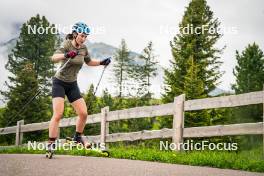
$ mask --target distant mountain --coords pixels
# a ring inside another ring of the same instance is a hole
[[[104,58],[109,56],[109,55],[113,56],[116,52],[119,49],[111,45],[106,44],[102,42],[94,42],[96,43],[87,42],[87,44],[86,44],[90,53],[92,57],[97,58]],[[139,54],[135,52],[131,51],[130,54],[131,57],[134,58],[139,56]]]
[[[216,88],[208,94],[211,96],[215,96],[224,95],[234,94],[234,92],[232,91],[228,91],[218,88]]]
[[[0,43],[0,48],[2,49],[2,53],[3,53],[3,49],[6,53],[10,53],[11,51],[14,47],[16,43],[17,39],[18,38],[13,38],[15,39],[12,39],[6,42],[2,43]]]

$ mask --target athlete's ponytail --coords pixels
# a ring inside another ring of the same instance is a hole
[[[73,40],[73,34],[67,34],[65,38],[67,40]]]
[[[77,34],[76,32],[72,32],[74,33],[67,34],[65,38],[67,40],[74,40],[72,39],[76,38]]]

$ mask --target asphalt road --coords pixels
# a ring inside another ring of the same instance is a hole
[[[169,164],[153,162],[139,161],[135,160],[117,159],[97,157],[71,156],[61,155],[57,155],[52,159],[47,159],[44,155],[34,154],[0,154],[0,176],[50,176],[54,175],[59,176],[87,176],[85,175],[94,176],[264,176],[264,173],[258,173],[241,171],[226,169],[221,169],[205,167],[189,166],[185,165]]]

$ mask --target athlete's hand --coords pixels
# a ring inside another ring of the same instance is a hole
[[[65,58],[74,58],[77,54],[78,56],[78,52],[73,50],[72,51],[66,52],[64,55]]]
[[[111,62],[111,57],[107,57],[109,58],[103,59],[101,62],[100,60],[100,65],[109,65]]]

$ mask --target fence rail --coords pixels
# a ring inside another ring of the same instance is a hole
[[[185,101],[185,94],[181,95],[175,98],[173,103],[151,106],[137,107],[128,109],[112,111],[107,107],[101,109],[101,113],[89,115],[86,124],[101,123],[101,134],[96,136],[87,136],[92,142],[105,142],[128,141],[162,138],[172,138],[173,142],[177,144],[183,141],[183,138],[210,137],[217,136],[236,135],[263,134],[263,143],[264,141],[264,122],[254,123],[247,123],[226,125],[208,126],[184,128],[184,112],[189,111],[206,109],[242,106],[256,104],[264,104],[264,91],[258,91],[249,93],[209,98],[190,100]],[[165,128],[160,130],[145,130],[136,132],[124,133],[119,133],[109,134],[109,122],[127,119],[141,118],[148,117],[164,116],[166,115],[173,115],[173,128],[169,129]],[[24,121],[17,121],[17,126],[8,127],[4,128],[0,128],[0,135],[16,133],[16,145],[20,145],[23,138],[23,133],[48,129],[49,122],[33,123],[24,125]],[[77,116],[72,118],[65,118],[60,121],[59,127],[67,127],[75,125]]]

